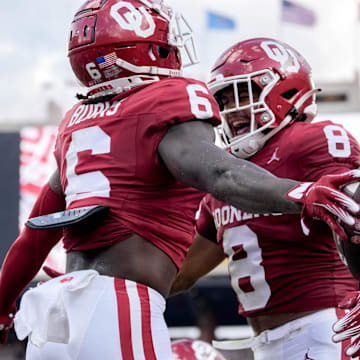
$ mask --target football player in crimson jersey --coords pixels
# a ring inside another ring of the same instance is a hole
[[[171,359],[170,340],[163,316],[165,300],[192,240],[194,214],[205,191],[248,212],[262,212],[302,213],[304,221],[315,217],[323,219],[343,237],[344,233],[331,213],[353,226],[357,223],[351,213],[358,214],[360,206],[335,188],[359,177],[359,172],[349,172],[341,177],[323,177],[318,182],[304,184],[290,179],[280,179],[250,162],[238,159],[214,145],[214,126],[220,123],[219,106],[204,83],[181,76],[182,67],[197,61],[191,30],[180,14],[159,0],[89,0],[76,12],[69,35],[69,57],[72,68],[79,81],[87,87],[87,92],[73,108],[68,111],[59,128],[55,151],[58,170],[42,190],[31,213],[31,218],[67,209],[64,213],[50,217],[57,227],[65,225],[67,218],[81,213],[78,208],[101,205],[108,208],[107,215],[83,225],[43,230],[26,227],[9,251],[2,268],[0,283],[0,341],[4,341],[15,312],[14,304],[21,291],[34,277],[48,253],[62,236],[67,255],[66,274],[29,291],[23,296],[20,309],[15,320],[15,329],[19,338],[29,337],[27,356],[31,359],[130,359],[134,358]]]
[[[197,234],[172,289],[172,294],[193,286],[195,281],[227,258],[231,284],[239,302],[239,313],[247,317],[255,335],[250,345],[254,353],[255,360],[301,360],[305,359],[328,360],[344,359],[341,344],[332,343],[332,325],[342,313],[336,306],[346,293],[357,288],[358,284],[339,257],[331,231],[323,222],[315,221],[310,227],[309,237],[305,237],[300,225],[299,215],[275,213],[261,214],[241,210],[225,203],[209,194],[202,199],[196,225]],[[316,113],[315,92],[309,64],[296,50],[283,42],[266,38],[256,38],[237,43],[226,51],[218,60],[213,69],[208,87],[220,103],[223,119],[220,132],[225,148],[234,155],[258,165],[279,177],[288,177],[301,182],[315,181],[324,175],[342,173],[359,167],[360,149],[355,139],[341,125],[328,121],[311,123]]]

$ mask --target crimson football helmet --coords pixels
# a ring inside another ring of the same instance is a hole
[[[179,340],[172,342],[171,347],[173,355],[175,360],[225,360],[225,358],[209,344],[205,342],[200,340],[195,340],[186,339],[182,340]]]
[[[256,38],[240,42],[225,51],[216,62],[211,72],[211,78],[208,84],[210,91],[220,100],[222,90],[232,87],[233,91],[234,106],[222,108],[221,100],[220,104],[223,121],[219,128],[220,135],[225,147],[238,157],[247,158],[253,155],[263,147],[265,143],[280,130],[296,120],[304,120],[310,122],[316,114],[315,94],[320,89],[315,89],[311,74],[310,64],[294,49],[285,43],[269,38]],[[246,110],[250,115],[248,120],[248,129],[237,132],[230,120],[236,120],[238,125],[242,121],[241,117],[235,118],[239,115],[234,113]],[[240,102],[239,94],[245,86],[247,93],[247,103]]]
[[[72,68],[80,83],[89,88],[88,95],[93,97],[122,92],[136,86],[158,80],[162,77],[175,76],[180,76],[182,67],[194,64],[198,61],[192,30],[184,18],[179,12],[168,6],[161,0],[87,0],[76,13],[71,25],[68,48],[68,54]]]

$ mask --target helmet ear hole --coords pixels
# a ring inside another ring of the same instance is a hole
[[[290,89],[280,95],[282,97],[288,100],[289,100],[298,93],[298,90],[295,88],[291,88],[293,89]]]
[[[157,46],[157,51],[160,58],[165,59],[167,58],[170,52],[170,50],[166,48],[161,46]]]

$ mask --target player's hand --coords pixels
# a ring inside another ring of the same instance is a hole
[[[354,291],[347,294],[347,295],[339,305],[340,308],[351,311],[346,313],[344,317],[340,319],[333,325],[333,329],[335,333],[332,338],[335,343],[340,342],[347,339],[351,339],[351,344],[345,348],[345,353],[347,356],[356,357],[360,355],[360,292]]]
[[[16,310],[14,308],[13,312],[12,312],[7,315],[0,315],[0,344],[4,344],[6,342],[8,335],[9,331],[13,325],[13,322]]]
[[[344,230],[336,220],[337,219],[346,224],[355,228],[359,226],[359,221],[353,215],[360,214],[360,205],[344,193],[338,190],[342,186],[360,179],[360,169],[349,171],[345,173],[336,175],[328,175],[322,176],[317,182],[306,182],[298,184],[287,193],[287,197],[294,201],[303,203],[303,209],[301,215],[301,223],[302,229],[305,235],[309,235],[311,222],[315,219],[319,219],[323,221],[336,233],[344,240],[348,238]]]

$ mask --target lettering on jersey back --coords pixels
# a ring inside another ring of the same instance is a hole
[[[97,104],[86,104],[88,105],[83,104],[78,107],[74,112],[67,126],[68,127],[78,124],[84,121],[93,119],[97,118],[101,118],[115,115],[117,112],[121,103],[124,99],[116,101],[112,103],[108,102],[110,101],[95,103]]]
[[[228,205],[223,206],[215,209],[212,213],[215,225],[217,229],[223,226],[257,218],[271,215],[276,216],[282,215],[281,213],[265,214],[255,214],[244,212],[232,206]]]

